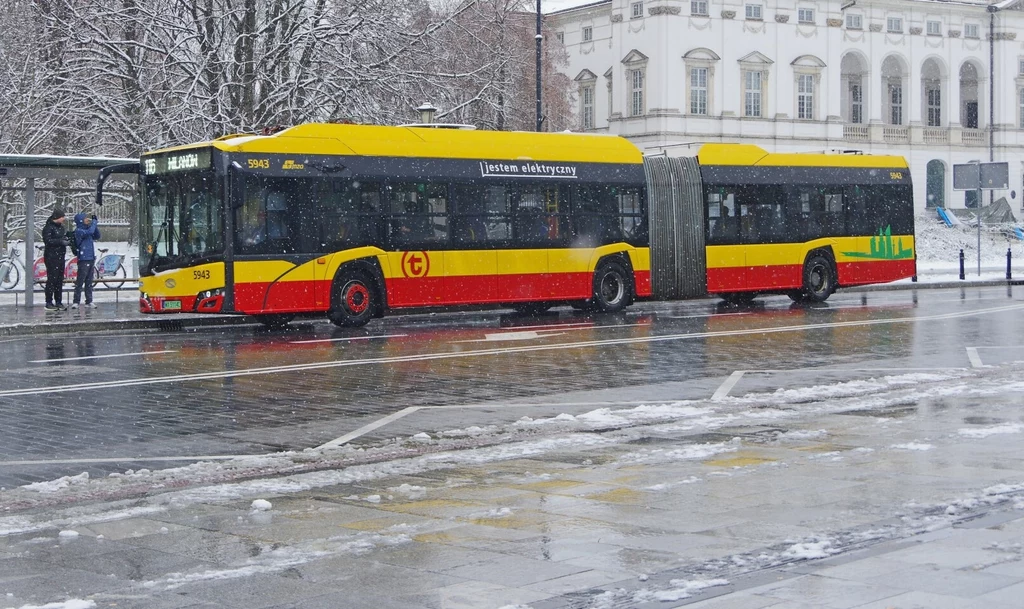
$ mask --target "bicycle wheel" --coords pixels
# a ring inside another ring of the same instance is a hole
[[[12,262],[0,263],[0,289],[11,290],[17,286],[21,278],[21,272],[17,265]]]
[[[127,277],[126,271],[122,264],[119,263],[116,270],[107,274],[105,279],[107,279],[106,286],[111,288],[118,289],[122,288]],[[113,282],[109,279],[120,279],[120,282]]]

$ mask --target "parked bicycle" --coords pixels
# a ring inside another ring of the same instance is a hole
[[[93,278],[94,285],[98,285],[102,281],[109,287],[117,289],[122,288],[128,276],[123,265],[124,254],[108,254],[109,248],[96,248],[100,255],[94,267]],[[47,275],[45,261],[41,255],[35,261],[33,267],[33,275],[35,283],[45,283]],[[73,281],[77,278],[78,266],[78,257],[73,257],[65,264],[65,281]],[[36,249],[41,253],[43,246],[36,245]]]
[[[23,275],[23,265],[22,254],[18,247],[20,240],[16,240],[11,242],[6,253],[0,261],[0,289],[7,290],[11,290],[17,287]]]

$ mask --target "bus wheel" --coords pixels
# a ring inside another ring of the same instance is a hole
[[[787,294],[791,300],[798,303],[806,301],[806,294],[801,290],[794,290],[787,292]]]
[[[254,316],[256,320],[268,329],[280,329],[285,327],[294,319],[294,315],[280,314],[264,314]]]
[[[608,261],[599,265],[595,273],[593,287],[593,297],[592,302],[594,309],[600,312],[618,312],[625,308],[630,300],[632,285],[629,274],[620,262]]]
[[[836,286],[835,273],[831,261],[826,257],[820,254],[814,254],[808,258],[804,266],[803,283],[803,295],[806,300],[814,302],[825,302],[834,291]]]
[[[370,321],[373,312],[374,288],[371,282],[361,273],[354,273],[346,276],[342,281],[336,283],[338,290],[333,301],[333,305],[328,315],[330,321],[336,325],[344,327],[354,327],[364,325]]]
[[[530,316],[543,314],[550,309],[552,305],[545,303],[520,303],[512,305],[513,310],[520,314]]]

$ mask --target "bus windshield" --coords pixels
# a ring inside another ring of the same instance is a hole
[[[224,246],[223,208],[220,185],[214,173],[206,171],[146,177],[140,219],[141,235],[140,268],[147,273],[183,266],[223,254]]]

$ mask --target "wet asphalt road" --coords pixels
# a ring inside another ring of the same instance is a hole
[[[240,327],[187,332],[13,338],[0,342],[0,486],[7,487],[88,471],[93,476],[127,469],[172,467],[212,456],[246,455],[314,447],[343,438],[360,443],[416,430],[387,425],[365,431],[364,426],[414,406],[452,406],[430,421],[437,430],[560,412],[559,404],[589,405],[698,398],[867,377],[888,371],[962,368],[1024,360],[1024,289],[1003,287],[837,294],[824,305],[794,305],[785,297],[763,298],[748,307],[727,307],[710,300],[673,303],[639,303],[620,315],[591,317],[565,308],[537,318],[491,312],[449,313],[384,318],[361,329],[339,329],[323,322],[299,322],[282,332]]]

